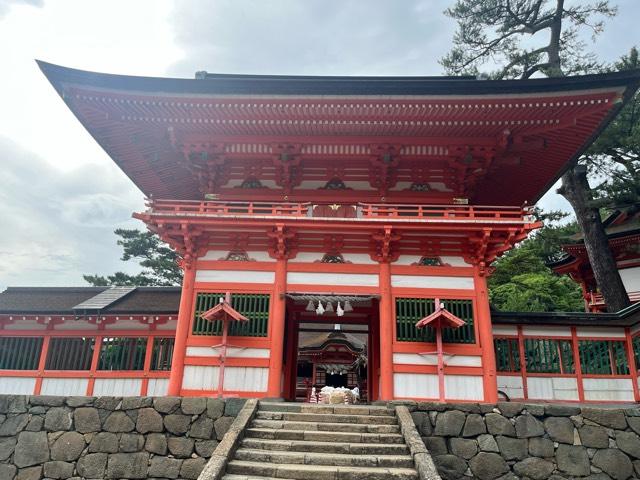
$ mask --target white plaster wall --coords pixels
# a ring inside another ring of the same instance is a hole
[[[290,272],[287,275],[287,283],[290,285],[298,284],[315,285],[320,285],[359,286],[373,286],[377,287],[379,282],[379,276],[376,274],[358,274],[336,273],[291,272]]]
[[[542,327],[528,326],[523,326],[522,330],[524,335],[536,336],[544,338],[550,336],[571,337],[571,331],[570,327],[558,327],[546,326]]]
[[[227,357],[240,358],[269,358],[270,354],[270,349],[250,348],[244,348],[228,347],[227,352]],[[219,357],[221,352],[220,348],[189,346],[186,351],[186,356]]]
[[[152,378],[148,380],[147,396],[163,396],[167,395],[169,380],[168,378]]]
[[[261,392],[265,392],[267,388],[269,369],[262,367],[225,367],[224,390],[229,391]]]
[[[296,256],[288,261],[288,263],[315,263],[320,261],[323,257],[325,253],[317,252],[299,252]],[[353,264],[357,264],[376,265],[379,263],[370,258],[370,254],[358,253],[343,253],[342,255],[345,261],[351,262]]]
[[[264,251],[246,251],[248,257],[252,260],[263,262],[274,262],[277,261],[269,256],[268,252]],[[215,261],[226,258],[230,251],[216,250],[210,250],[202,257],[200,257],[200,260],[208,260]]]
[[[205,390],[213,390],[217,389],[218,381],[219,367],[215,366],[200,366],[188,365],[184,367],[182,389]]]
[[[618,327],[577,327],[576,332],[578,337],[606,337],[621,338],[625,338],[624,328]]]
[[[595,378],[583,378],[583,385],[585,400],[606,401],[634,401],[632,379]]]
[[[427,276],[407,275],[391,275],[391,283],[393,287],[423,288],[444,289],[453,289],[472,290],[474,287],[474,280],[470,277]]]
[[[394,373],[394,397],[398,399],[407,398],[416,398],[435,399],[439,398],[438,376],[433,374],[399,373]]]
[[[465,261],[463,257],[451,256],[441,256],[440,259],[441,259],[443,263],[448,264],[453,267],[467,267],[471,266],[470,264]]]
[[[395,364],[435,365],[438,363],[437,356],[436,354],[423,355],[411,353],[393,353],[393,360]],[[482,361],[480,356],[452,355],[444,355],[444,361],[445,365],[450,366],[481,367]]]
[[[274,282],[276,273],[268,271],[245,271],[223,270],[197,270],[196,275],[196,282],[209,282],[232,283],[258,283],[262,284],[266,283],[270,284]]]
[[[618,270],[620,274],[623,283],[627,292],[636,292],[640,291],[640,266]]]
[[[517,328],[516,326],[506,325],[493,325],[492,330],[493,334],[496,335],[517,335]]]
[[[445,399],[454,400],[471,400],[480,401],[484,400],[483,380],[482,376],[454,375],[445,375],[444,379],[445,387]]]
[[[177,320],[170,320],[163,324],[157,324],[156,326],[156,330],[169,331],[175,331],[177,327]]]
[[[94,324],[90,323],[86,320],[76,320],[72,318],[67,318],[63,323],[54,325],[54,330],[62,330],[66,331],[81,330],[97,330],[98,326]]]
[[[36,378],[26,377],[0,377],[0,394],[9,394],[32,395],[34,392],[36,382]]]
[[[439,256],[443,263],[448,264],[453,267],[468,267],[471,265],[464,261],[464,257],[452,256]],[[393,265],[411,265],[418,262],[422,256],[410,255],[400,255]]]
[[[508,395],[510,399],[520,399],[524,398],[524,392],[522,378],[519,376],[503,376],[497,375],[497,384],[498,390],[502,391]]]
[[[46,330],[47,325],[42,324],[38,323],[34,320],[27,320],[23,321],[21,320],[17,320],[12,323],[7,323],[3,326],[5,330],[31,330],[35,331]]]
[[[116,395],[127,396],[139,396],[141,393],[142,379],[138,378],[100,378],[95,380],[93,395],[96,396],[112,396]]]
[[[137,320],[131,320],[126,317],[118,319],[113,323],[105,325],[105,330],[149,330],[149,324],[143,323]]]
[[[527,377],[528,399],[553,400],[579,400],[578,394],[577,381],[575,378],[558,377]]]
[[[82,396],[86,395],[88,382],[88,378],[44,378],[42,383],[41,392],[42,395],[48,395],[69,396],[71,395]]]

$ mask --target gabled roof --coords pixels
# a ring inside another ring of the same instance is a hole
[[[38,313],[57,314],[73,314],[76,306],[108,289],[110,287],[10,287],[0,293],[0,314],[34,314]],[[136,287],[130,294],[103,308],[100,312],[107,313],[158,313],[177,314],[179,306],[181,287]]]

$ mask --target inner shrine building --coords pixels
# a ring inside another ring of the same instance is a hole
[[[479,80],[473,77],[323,77],[196,74],[196,79],[147,78],[87,72],[39,62],[39,66],[72,113],[147,198],[147,209],[133,215],[179,253],[184,274],[177,315],[160,328],[166,333],[173,327],[171,363],[163,393],[171,395],[210,395],[295,398],[305,374],[298,352],[304,353],[313,384],[345,372],[370,401],[400,398],[495,402],[498,395],[496,361],[487,283],[491,262],[541,225],[532,217],[531,207],[551,187],[633,93],[640,79],[638,71],[563,78],[508,81]],[[94,300],[57,324],[97,330],[103,340],[147,319],[102,316],[100,302]],[[303,334],[334,331],[330,341],[300,344]],[[326,345],[339,345],[333,358]]]

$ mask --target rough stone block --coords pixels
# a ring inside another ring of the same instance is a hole
[[[162,432],[164,428],[162,416],[157,411],[152,408],[143,408],[138,411],[136,423],[136,430],[141,433],[144,434],[151,432]]]
[[[195,450],[196,454],[202,457],[206,458],[210,457],[217,446],[219,442],[216,440],[197,440],[195,443]]]
[[[486,426],[484,420],[482,416],[478,414],[472,413],[467,416],[462,433],[462,437],[470,437],[479,435],[487,432]]]
[[[556,461],[559,470],[570,475],[577,476],[587,476],[590,472],[590,464],[586,449],[584,446],[576,446],[560,444],[556,451]]]
[[[509,471],[509,467],[503,457],[495,453],[481,452],[468,463],[474,476],[481,480],[492,480],[499,477]]]
[[[164,417],[164,425],[166,430],[175,435],[181,435],[187,432],[189,429],[191,421],[191,417],[186,415],[178,414],[169,414]]]
[[[20,469],[16,477],[16,480],[40,480],[42,477],[42,465],[32,467]]]
[[[434,431],[434,435],[445,436],[453,436],[451,437],[459,436],[461,432],[466,419],[465,413],[457,410],[452,410],[450,411],[446,411],[438,414]]]
[[[609,445],[609,438],[606,429],[600,426],[584,425],[578,431],[582,445],[592,448],[607,448]]]
[[[165,435],[160,433],[151,433],[146,436],[145,449],[151,453],[159,455],[166,455],[167,451],[167,439]]]
[[[528,414],[524,414],[517,417],[515,422],[516,436],[519,438],[526,438],[542,436],[545,433],[544,430],[543,424],[532,415]]]
[[[584,418],[603,426],[621,430],[625,429],[627,426],[627,422],[623,410],[619,409],[608,409],[585,407],[582,410],[582,415]]]
[[[102,396],[96,398],[94,402],[94,406],[98,409],[104,409],[102,410],[112,411],[120,409],[122,402],[122,397],[106,396]]]
[[[13,465],[9,464],[0,464],[0,477],[1,479],[12,480],[14,479],[17,472],[17,468]]]
[[[74,466],[75,464],[61,461],[52,461],[44,464],[44,476],[48,478],[57,479],[67,479],[73,476]]]
[[[526,439],[520,439],[503,436],[499,436],[495,438],[501,453],[505,460],[522,460],[528,456],[528,443]]]
[[[201,416],[194,422],[193,422],[189,431],[189,436],[193,438],[207,439],[211,438],[214,426],[214,421],[206,416]]]
[[[421,437],[429,453],[433,456],[440,455],[444,455],[448,453],[446,443],[444,438],[432,436],[433,437]]]
[[[76,409],[73,415],[75,427],[75,430],[81,433],[99,432],[101,428],[100,418],[97,409],[90,407],[82,407]]]
[[[104,430],[108,432],[118,433],[125,432],[130,432],[134,429],[135,425],[132,419],[123,411],[114,411],[109,414],[104,423]]]
[[[545,415],[549,417],[569,417],[579,415],[581,411],[580,407],[566,405],[550,404],[544,406],[545,411]]]
[[[0,437],[14,436],[25,429],[29,422],[29,414],[25,413],[20,414],[8,416],[0,426]]]
[[[168,457],[154,456],[151,460],[148,472],[149,477],[156,477],[169,478],[173,479],[179,476],[183,460]]]
[[[117,453],[119,449],[119,443],[117,435],[113,433],[107,432],[100,432],[94,435],[89,445],[88,451],[91,453],[95,452],[108,453]]]
[[[222,440],[224,436],[229,429],[235,418],[224,416],[226,417],[221,417],[214,421],[214,426],[217,440]]]
[[[0,461],[4,461],[8,459],[13,453],[15,449],[16,443],[17,441],[15,437],[8,437],[4,438],[0,438]]]
[[[625,453],[635,458],[640,458],[640,439],[637,434],[631,432],[617,431],[616,434],[616,443],[619,449]]]
[[[181,458],[186,458],[190,457],[193,452],[194,444],[194,440],[188,438],[180,437],[170,437],[167,441],[168,448],[170,453],[176,457]]]
[[[550,417],[544,420],[544,428],[552,440],[560,443],[573,444],[574,440],[574,424],[568,417]]]
[[[530,455],[537,457],[548,458],[553,457],[554,453],[554,447],[553,443],[550,439],[546,438],[538,437],[533,438],[529,439],[529,451]]]
[[[147,477],[149,454],[145,453],[120,453],[108,455],[106,478],[113,479],[146,479]]]
[[[445,480],[452,480],[462,478],[468,467],[468,465],[466,461],[454,455],[448,454],[443,455],[432,456],[434,462],[441,477]]]
[[[121,452],[128,453],[137,452],[143,449],[145,444],[145,440],[144,436],[136,433],[124,433],[120,435],[119,446],[119,451]]]
[[[208,398],[207,401],[207,416],[215,420],[220,417],[223,416],[225,407],[225,401],[221,399],[213,398]]]
[[[77,460],[81,454],[85,447],[85,443],[84,436],[79,433],[73,431],[63,433],[53,444],[51,448],[51,460],[67,461],[66,462]]]
[[[500,451],[496,441],[493,435],[487,434],[479,435],[477,439],[479,447],[481,451],[490,452],[494,452],[499,453]]]
[[[191,458],[183,461],[180,471],[180,476],[185,479],[192,480],[196,480],[204,468],[206,464],[206,460],[202,458]]]
[[[240,411],[244,406],[247,400],[243,398],[230,398],[225,400],[225,406],[224,415],[229,417],[233,417],[237,416]]]
[[[29,398],[29,404],[33,406],[58,407],[64,405],[64,396],[40,395],[36,395]]]
[[[468,460],[475,456],[478,451],[478,445],[476,440],[471,439],[455,438],[455,437],[450,439],[450,449],[451,453],[455,455],[463,458]]]
[[[167,414],[172,413],[177,410],[180,406],[180,397],[157,397],[153,399],[153,408],[157,411],[161,413]]]
[[[144,408],[151,407],[153,399],[150,397],[123,397],[120,409],[125,410],[129,410],[140,409]]]
[[[78,459],[77,466],[77,472],[81,477],[88,478],[102,479],[104,477],[108,456],[106,453],[90,453]]]
[[[617,480],[625,480],[633,474],[633,466],[629,458],[619,450],[615,449],[603,449],[596,452],[592,460],[593,465],[599,468],[608,475]]]
[[[0,414],[5,414],[26,413],[28,410],[27,401],[27,397],[23,395],[0,395]]]
[[[181,409],[184,414],[189,415],[198,415],[204,412],[207,407],[207,399],[202,397],[187,397],[182,399],[181,405]]]
[[[20,432],[14,453],[14,463],[17,467],[21,468],[46,462],[50,459],[50,454],[48,440],[46,432]]]
[[[79,396],[73,396],[69,397],[66,397],[65,401],[68,407],[75,408],[80,407],[89,406],[93,405],[95,401],[95,397]]]
[[[517,463],[512,467],[515,474],[521,476],[519,477],[528,478],[534,480],[543,480],[548,478],[555,469],[555,465],[551,462],[539,458],[529,457]]]
[[[504,417],[511,418],[521,413],[524,408],[524,404],[519,402],[498,402],[497,407],[500,411]]]
[[[516,433],[514,425],[506,418],[499,414],[495,413],[489,413],[485,415],[485,420],[487,428],[489,433],[493,435],[501,435],[515,437]]]

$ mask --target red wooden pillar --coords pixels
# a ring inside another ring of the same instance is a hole
[[[526,401],[528,398],[528,379],[526,369],[526,358],[524,345],[523,330],[522,326],[517,326],[518,342],[519,362],[519,366],[522,380],[523,390],[523,397]]]
[[[194,288],[196,272],[195,260],[188,265],[185,265],[181,296],[176,331],[173,355],[172,358],[172,366],[169,379],[168,396],[176,396],[180,395],[182,385],[187,342],[191,321]]]
[[[391,285],[390,264],[383,260],[379,265],[380,308],[379,321],[379,363],[380,367],[379,388],[379,400],[392,400],[394,395],[393,376],[393,315]]]
[[[496,403],[498,398],[497,393],[497,383],[496,364],[490,310],[486,277],[480,274],[480,269],[476,266],[474,269],[474,283],[476,294],[477,329],[482,355],[484,401],[488,403]]]
[[[150,371],[153,351],[154,339],[150,334],[147,338],[146,345],[145,356],[143,368],[143,377],[141,386],[141,390],[140,395],[144,396],[148,394],[149,375]]]
[[[631,332],[629,327],[625,327],[625,345],[629,368],[630,373],[632,377],[632,386],[634,394],[634,399],[636,402],[640,401],[640,392],[638,386],[638,371],[636,366],[636,362]]]
[[[38,364],[38,369],[36,381],[34,391],[34,395],[40,395],[43,381],[44,371],[46,364],[46,359],[48,355],[49,346],[51,337],[49,334],[45,334],[42,345],[41,352]]]
[[[571,327],[571,335],[572,349],[574,360],[574,368],[576,376],[579,401],[583,402],[585,400],[582,370],[579,345],[578,340],[576,327]]]
[[[271,345],[267,397],[277,398],[281,397],[282,391],[283,349],[285,331],[286,309],[286,273],[287,262],[285,257],[282,254],[277,260],[275,272],[275,280],[274,284],[272,318],[270,318],[271,330]]]

